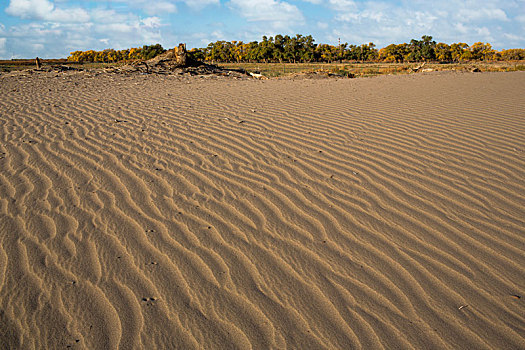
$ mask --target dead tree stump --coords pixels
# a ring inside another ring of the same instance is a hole
[[[174,48],[174,52],[175,56],[176,64],[180,66],[186,66],[187,56],[186,46],[183,42],[178,45],[179,46]]]

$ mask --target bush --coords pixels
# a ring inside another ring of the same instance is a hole
[[[142,49],[141,54],[143,59],[148,60],[153,58],[165,52],[166,51],[160,44],[157,44],[153,45],[144,45]]]

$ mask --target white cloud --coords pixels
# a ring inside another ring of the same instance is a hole
[[[30,0],[10,0],[9,6],[6,8],[5,12],[10,15],[23,18],[30,18],[43,19],[49,15],[54,9],[54,5],[48,1]]]
[[[99,33],[114,34],[116,33],[123,34],[131,33],[135,27],[134,25],[127,23],[99,23],[96,28],[95,30]]]
[[[77,5],[80,1],[44,0],[10,0],[6,12],[10,15],[31,21],[12,25],[6,28],[0,22],[0,38],[7,38],[1,42],[3,47],[0,51],[0,58],[11,58],[11,52],[15,53],[14,57],[66,57],[71,51],[92,49],[99,50],[107,48],[122,49],[150,44],[160,43],[167,46],[160,29],[171,24],[164,25],[160,16],[150,15],[145,11],[134,10],[130,3],[134,6],[141,5],[150,9],[152,13],[158,12],[165,14],[177,10],[173,1],[130,0],[124,5],[116,5],[113,9],[102,5],[98,7],[84,10]],[[175,37],[172,33],[166,32],[165,36],[171,39],[167,45],[174,45],[172,41]],[[149,6],[145,5],[149,1]]]
[[[0,38],[0,53],[5,53],[6,44],[7,40],[7,38]]]
[[[148,2],[146,6],[143,6],[143,8],[146,13],[150,15],[160,15],[168,13],[173,13],[177,12],[177,9],[176,5],[170,2],[166,1],[151,1],[153,2]]]
[[[116,49],[120,49],[139,46],[146,44],[152,44],[162,42],[162,37],[159,28],[162,24],[160,18],[156,17],[148,17],[141,19],[137,16],[130,14],[122,20],[113,22],[100,22],[94,23],[90,33],[95,37],[101,37],[108,39],[106,45]],[[100,49],[99,45],[92,43],[84,43],[80,49],[84,50],[88,48]]]
[[[64,37],[62,29],[57,28],[48,24],[48,25],[33,23],[28,23],[8,28],[6,35],[8,40],[6,44],[6,49],[1,52],[3,58],[9,58],[47,57],[63,57],[63,49]],[[8,52],[10,53],[8,57]]]
[[[220,30],[216,30],[211,33],[211,37],[215,40],[219,40],[225,37],[224,33]]]
[[[422,30],[431,30],[433,26],[440,18],[430,13],[417,11],[412,13],[407,14],[404,22],[407,26],[420,28]]]
[[[161,26],[161,21],[159,17],[149,17],[141,20],[142,26],[143,24],[145,28],[157,28]]]
[[[220,4],[220,1],[218,0],[184,0],[184,3],[191,8],[196,9],[194,10],[199,10],[209,5],[215,5]]]
[[[9,31],[9,36],[19,39],[23,38],[30,37],[34,40],[38,41],[48,36],[54,36],[62,34],[62,29],[50,23],[45,24],[37,23],[29,23],[11,27]]]
[[[357,10],[357,6],[355,2],[351,0],[328,0],[328,4],[330,8],[336,11],[344,11],[348,12]]]
[[[9,58],[6,51],[16,53],[15,57],[49,57],[53,58],[66,57],[71,51],[92,49],[99,50],[109,48],[122,49],[150,44],[160,43],[164,45],[163,38],[159,29],[162,25],[160,18],[156,17],[141,18],[131,13],[124,14],[118,13],[113,10],[106,10],[96,9],[90,13],[93,22],[77,23],[53,22],[36,22],[26,23],[10,26],[6,32],[7,41],[6,50],[0,51],[0,57]]]
[[[462,23],[456,23],[454,26],[454,28],[457,32],[461,34],[465,34],[469,32],[470,29],[465,25]]]
[[[462,19],[465,21],[484,21],[491,20],[508,21],[508,18],[506,14],[502,9],[496,8],[488,9],[490,8],[476,8],[478,9],[470,8],[460,9],[457,13],[457,18]]]
[[[129,15],[117,13],[115,10],[111,9],[96,8],[91,11],[90,15],[91,21],[96,22],[104,23],[119,22],[125,22],[128,18]]]
[[[395,22],[404,22],[409,25],[415,24],[420,25],[427,23],[433,23],[438,20],[444,23],[450,24],[452,18],[455,23],[497,21],[509,21],[505,8],[501,6],[501,2],[493,0],[486,1],[481,5],[476,1],[468,1],[458,2],[454,0],[443,0],[438,2],[427,0],[422,0],[397,4],[393,2],[375,1],[355,2],[351,0],[326,0],[325,5],[334,11],[334,19],[344,22],[363,22],[367,20],[371,20],[378,23]],[[518,6],[511,1],[506,3],[508,9]]]
[[[4,13],[26,20],[3,26],[0,22],[0,57],[65,57],[71,51],[78,50],[114,48],[120,49],[158,43],[166,47],[172,46],[179,42],[187,42],[189,47],[202,47],[215,40],[259,40],[262,35],[300,33],[313,35],[317,42],[336,43],[339,38],[352,44],[374,42],[379,47],[394,43],[406,42],[413,38],[417,39],[424,35],[432,35],[436,41],[473,43],[479,41],[490,42],[496,48],[525,47],[525,39],[521,34],[525,29],[525,0],[485,0],[481,2],[474,0],[412,0],[222,0],[204,0],[89,0],[101,6],[94,8],[85,0],[4,0]],[[215,9],[220,9],[220,15],[231,9],[225,18],[208,19]],[[305,8],[303,16],[301,5]]]
[[[520,42],[524,41],[522,36],[510,33],[504,33],[503,36],[505,41],[509,42],[511,44],[506,47],[507,48],[514,48],[518,46]]]
[[[220,5],[220,0],[113,0],[113,2],[124,3],[131,8],[138,9],[150,15],[161,15],[169,13],[174,13],[178,11],[177,4],[175,3],[184,3],[185,5],[193,10],[197,11],[201,10],[206,7],[212,5]],[[91,0],[94,1],[98,1],[102,2],[102,0]]]
[[[413,38],[417,39],[424,35],[433,35],[435,40],[451,43],[460,41],[470,43],[478,41],[486,41],[500,44],[511,41],[505,38],[504,33],[519,31],[518,25],[520,19],[525,22],[525,16],[521,15],[525,10],[523,0],[510,0],[505,2],[497,0],[486,0],[482,2],[471,0],[460,1],[454,0],[446,0],[436,1],[432,0],[400,1],[395,2],[380,0],[363,1],[341,0],[324,0],[320,5],[332,11],[334,23],[331,28],[338,28],[325,33],[326,38],[333,41],[339,37],[352,43],[360,43],[372,41],[380,47],[392,43],[399,43],[406,42]]]
[[[81,8],[65,8],[67,9],[56,8],[54,4],[47,0],[10,0],[9,6],[4,10],[7,14],[24,19],[33,19],[60,22],[85,22],[89,21],[89,15],[87,11]]]
[[[487,27],[479,27],[474,29],[479,38],[483,41],[489,41],[489,42],[493,41],[493,38],[490,31]]]
[[[231,0],[229,6],[240,13],[240,15],[250,22],[262,22],[266,24],[264,30],[284,30],[289,29],[291,25],[304,23],[304,17],[301,11],[296,6],[284,1],[272,0]]]
[[[40,43],[34,43],[36,44],[32,44],[31,46],[34,52],[35,51],[43,51],[44,47],[44,45]]]
[[[503,35],[507,38],[513,40],[513,41],[517,41],[521,39],[523,39],[519,36],[514,34],[508,33],[504,33]]]

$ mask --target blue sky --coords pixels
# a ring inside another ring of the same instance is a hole
[[[204,47],[210,42],[218,40],[238,40],[247,41],[260,40],[262,35],[289,34],[311,34],[318,43],[337,44],[338,40],[352,44],[374,42],[379,48],[392,43],[408,42],[423,35],[432,35],[435,40],[448,43],[463,42],[470,44],[478,41],[489,42],[497,49],[525,47],[525,0],[496,1],[420,0],[196,0],[110,0],[1,0],[0,5],[0,59],[40,57],[49,58],[67,57],[70,51],[92,49],[99,50],[110,48],[120,49],[158,43],[169,49],[181,42],[186,42],[189,47]]]

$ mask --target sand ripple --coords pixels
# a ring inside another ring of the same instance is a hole
[[[491,74],[437,74],[352,80],[290,81],[178,80],[172,77],[71,74],[0,76],[0,348],[164,348],[429,349],[525,349],[525,74],[518,72]]]

